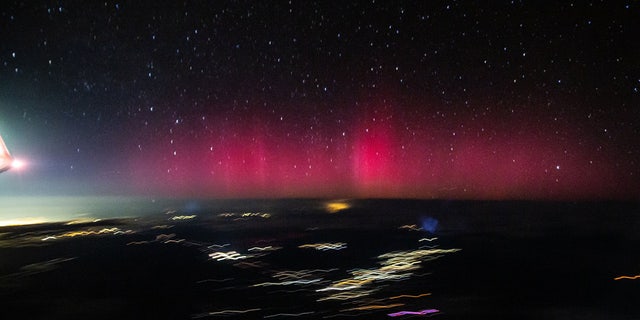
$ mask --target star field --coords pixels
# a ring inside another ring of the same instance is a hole
[[[27,3],[13,2],[0,9],[0,132],[14,155],[28,160],[28,170],[3,173],[0,188],[6,194],[130,194],[172,197],[368,197],[496,199],[638,199],[639,156],[640,50],[637,40],[640,7],[633,1],[536,2],[508,1],[485,4],[456,1],[400,2],[373,1],[339,2],[233,2],[161,4],[143,1],[82,4],[61,1]]]

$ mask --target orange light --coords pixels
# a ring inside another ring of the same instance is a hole
[[[333,201],[331,202],[327,202],[325,205],[325,209],[330,213],[336,213],[343,210],[348,209],[352,206],[348,202],[342,201]]]

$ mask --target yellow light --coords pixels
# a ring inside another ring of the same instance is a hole
[[[348,202],[344,201],[333,201],[325,203],[325,209],[330,213],[336,213],[343,210],[349,209],[351,206]]]

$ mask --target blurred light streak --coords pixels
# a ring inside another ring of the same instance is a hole
[[[172,239],[175,238],[176,234],[172,233],[173,234],[160,234],[156,236],[154,240],[150,241],[135,241],[127,243],[127,245],[139,245],[153,243],[161,242],[165,244],[174,243],[182,243],[186,245],[198,245],[198,244],[187,242],[186,239]]]
[[[267,247],[253,247],[248,249],[249,252],[257,251],[261,252],[268,251],[274,251],[282,249],[281,247],[265,246]]]
[[[258,212],[254,213],[252,212],[242,213],[242,217],[257,217],[264,218],[266,219],[271,217],[271,214],[267,213]]]
[[[634,276],[620,276],[613,279],[616,280],[623,280],[621,279],[634,280],[640,278],[640,275],[636,275]]]
[[[425,315],[430,314],[437,313],[440,311],[436,309],[424,309],[426,310],[416,311],[402,311],[394,313],[388,314],[388,316],[393,317],[401,316],[406,315]]]
[[[281,271],[277,272],[272,276],[280,280],[289,279],[302,279],[313,275],[320,272],[325,273],[338,270],[336,267],[332,269],[318,269],[310,270],[304,269],[306,270],[292,271]]]
[[[320,279],[306,280],[295,280],[280,282],[267,282],[251,285],[251,287],[274,286],[281,286],[292,285],[303,284],[303,285],[315,283],[322,281],[321,277]]]
[[[171,234],[161,234],[156,236],[155,241],[163,241],[171,239],[175,237],[177,235],[173,233]]]
[[[196,315],[192,318],[200,318],[210,316],[216,316],[220,315],[221,316],[229,316],[247,313],[250,312],[260,311],[262,309],[258,308],[252,308],[254,309],[238,310],[226,310],[211,312]]]
[[[282,313],[271,315],[264,316],[263,318],[268,318],[279,317],[283,316],[284,317],[297,317],[305,315],[313,314],[316,312],[312,311],[308,311],[310,312],[292,313]]]
[[[405,271],[414,270],[419,268],[420,261],[413,261],[407,260],[409,261],[398,261],[394,263],[388,263],[388,262],[379,270],[388,271],[394,271],[392,272],[401,271]]]
[[[304,244],[297,247],[300,248],[312,248],[318,250],[324,251],[331,250],[341,250],[347,248],[347,244],[345,243],[340,242],[336,243],[322,243],[308,244]]]
[[[230,245],[229,243],[225,243],[227,244],[223,244],[221,245],[215,244],[207,246],[208,249],[215,249],[213,248],[218,249],[223,248]]]
[[[333,291],[346,291],[358,288],[361,286],[359,285],[352,285],[348,286],[332,286],[320,289],[317,289],[316,292]]]
[[[363,311],[368,310],[387,309],[401,306],[405,306],[404,305],[403,303],[396,303],[398,304],[380,305],[370,305],[340,310],[344,312],[347,311]]]
[[[411,277],[413,273],[408,271],[415,270],[421,268],[422,262],[438,258],[444,254],[460,251],[460,249],[421,249],[410,251],[396,251],[378,255],[380,267],[376,269],[356,269],[348,272],[353,276],[344,280],[336,281],[328,287],[315,290],[316,292],[337,291],[344,291],[339,294],[335,294],[325,298],[318,299],[318,301],[327,300],[340,300],[351,299],[368,294],[363,288],[376,282],[385,281],[402,281]]]
[[[237,217],[246,218],[257,217],[266,219],[271,217],[272,216],[270,213],[256,212],[247,212],[239,214],[240,213],[224,212],[226,213],[222,213],[218,214],[218,217],[224,218],[228,218]]]
[[[259,261],[255,262],[249,262],[241,261],[243,262],[235,263],[234,266],[242,268],[254,268],[261,269],[266,268],[267,264],[263,262]]]
[[[57,268],[59,264],[77,259],[75,256],[70,258],[57,258],[45,261],[30,264],[20,267],[19,271],[14,273],[9,274],[0,276],[0,281],[15,278],[20,278],[26,276],[34,275],[40,273],[51,271]]]
[[[249,257],[244,255],[243,255],[235,251],[230,251],[228,252],[214,252],[209,254],[208,256],[212,259],[219,261],[230,260],[236,260],[245,259]]]
[[[432,237],[434,238],[422,238],[417,241],[421,242],[426,241],[430,242],[434,241],[438,239],[437,237]]]
[[[151,230],[162,229],[169,229],[175,227],[172,225],[157,225],[152,227],[151,226]]]
[[[370,294],[376,290],[361,290],[363,291],[353,292],[342,292],[335,294],[329,295],[329,296],[317,299],[317,301],[338,300],[348,300],[357,298],[369,295]]]
[[[69,231],[55,236],[49,236],[44,238],[58,238],[71,238],[96,235],[101,235],[110,234],[112,235],[131,234],[135,232],[131,230],[122,230],[116,227],[112,228],[104,228],[96,231],[96,230]]]
[[[100,222],[102,220],[100,219],[96,219],[85,218],[81,219],[75,219],[67,222],[63,225],[69,225],[84,224]]]
[[[418,259],[430,255],[439,254],[452,253],[460,251],[462,249],[427,249],[425,250],[403,251],[397,251],[380,255],[377,257],[381,258],[398,259],[406,260],[409,259]]]
[[[127,246],[132,245],[140,245],[152,243],[153,242],[147,241],[132,241],[134,242],[130,242],[126,244]]]
[[[371,270],[365,269],[359,269],[351,272],[354,275],[354,279],[361,280],[361,279],[372,280],[389,280],[404,279],[410,276],[410,274],[394,274],[391,272],[386,271],[382,269]]]
[[[196,215],[180,215],[178,216],[174,216],[169,219],[175,221],[178,220],[189,220],[193,219],[197,217]]]
[[[414,224],[410,225],[403,225],[397,228],[400,229],[404,229],[412,231],[422,231],[422,228],[419,228],[417,225]]]
[[[430,296],[432,294],[430,293],[423,293],[425,294],[413,295],[400,295],[387,298],[389,299],[393,299],[408,298],[418,298],[426,296]]]

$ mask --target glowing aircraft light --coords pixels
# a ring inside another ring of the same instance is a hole
[[[11,164],[11,168],[18,170],[23,169],[21,168],[25,167],[25,162],[19,159],[16,159],[14,158]]]

